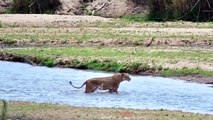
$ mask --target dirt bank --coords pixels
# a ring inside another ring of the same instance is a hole
[[[118,17],[126,15],[143,14],[146,12],[147,7],[146,0],[134,1],[136,0],[60,0],[56,2],[60,2],[62,4],[56,9],[55,13],[57,14],[64,15],[96,15],[106,17]],[[11,7],[13,3],[13,1],[11,0],[1,0],[0,3],[0,14],[2,13],[6,13]],[[21,6],[19,7],[26,7],[27,11],[30,11],[26,5]],[[53,6],[50,4],[54,1],[49,1],[50,5],[48,6]]]
[[[92,14],[105,17],[119,17],[127,15],[142,14],[144,14],[146,12],[147,6],[146,0],[112,0],[91,0],[92,2],[87,3],[87,6],[85,8],[86,12],[84,13],[88,14]]]
[[[1,23],[11,27],[79,27],[79,26],[87,24],[88,26],[91,24],[93,24],[99,22],[106,22],[110,20],[110,19],[105,18],[96,16],[97,17],[91,16],[77,16],[61,15],[57,15],[39,14],[3,14],[1,15],[0,16],[0,21]]]

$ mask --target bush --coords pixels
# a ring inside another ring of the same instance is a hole
[[[149,12],[148,19],[151,20],[157,21],[176,20],[181,20],[200,21],[211,21],[213,18],[213,14],[211,11],[212,9],[210,5],[212,5],[213,3],[213,1],[211,0],[148,0]]]
[[[7,120],[7,116],[8,118],[7,113],[7,102],[4,100],[0,100],[3,102],[2,113],[0,118],[2,119],[0,120]]]
[[[91,61],[87,61],[87,63],[86,63],[88,68],[90,69],[101,70],[111,71],[118,72],[125,71],[125,67],[124,67],[118,63],[114,61],[102,62],[98,60],[89,60]]]
[[[49,58],[44,60],[43,60],[42,64],[46,66],[51,67],[55,66],[55,64],[54,60],[53,60]]]
[[[13,0],[13,5],[11,11],[11,13],[54,13],[54,12],[57,8],[61,4],[59,0]]]
[[[3,38],[0,38],[0,43],[8,45],[12,45],[18,42],[15,40]]]

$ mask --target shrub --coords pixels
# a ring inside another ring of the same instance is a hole
[[[7,102],[5,100],[1,100],[3,103],[2,112],[1,116],[1,120],[7,120]]]
[[[42,64],[46,66],[51,67],[55,66],[55,64],[54,60],[53,60],[49,58],[45,59],[44,59],[42,63]]]
[[[11,13],[54,13],[54,12],[57,8],[61,4],[59,0],[13,0],[13,4],[12,6]]]
[[[151,20],[157,21],[176,20],[181,20],[200,21],[208,21],[213,19],[213,14],[211,11],[212,9],[210,5],[213,4],[213,1],[211,0],[148,0],[149,12],[148,19]]]
[[[0,43],[9,45],[13,45],[14,44],[18,42],[15,40],[3,38],[0,38]]]

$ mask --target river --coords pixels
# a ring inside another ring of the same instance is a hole
[[[79,86],[87,79],[94,77],[108,76],[114,73],[107,73],[98,71],[80,70],[73,69],[67,68],[50,68],[42,66],[32,66],[32,65],[14,62],[10,62],[0,61],[0,99],[10,100],[29,101],[41,103],[56,103],[75,106],[100,107],[128,108],[139,109],[157,109],[178,110],[197,113],[208,114],[213,114],[213,89],[210,85],[186,82],[182,80],[174,80],[169,78],[146,76],[141,76],[131,75],[132,80],[129,82],[122,82],[118,90],[120,94],[110,94],[109,92],[105,91],[98,90],[91,94],[84,94],[84,88],[80,89],[76,89],[69,85],[69,81],[72,81],[74,85]]]

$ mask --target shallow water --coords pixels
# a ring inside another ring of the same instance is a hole
[[[129,82],[122,82],[119,88],[119,94],[111,94],[106,91],[97,91],[91,94],[84,94],[84,88],[80,89],[76,89],[70,86],[68,82],[72,81],[74,85],[79,86],[87,79],[93,77],[105,76],[112,75],[111,73],[106,73],[94,71],[87,71],[64,68],[50,68],[38,66],[33,66],[26,64],[11,62],[6,62],[0,61],[0,99],[12,100],[29,101],[39,102],[46,103],[55,103],[66,104],[76,106],[103,107],[116,107],[140,109],[158,109],[179,110],[200,113],[204,113],[213,114],[213,89],[209,86],[204,84],[188,83],[181,80],[173,80],[166,78],[159,77],[135,76],[131,75],[132,80]]]

